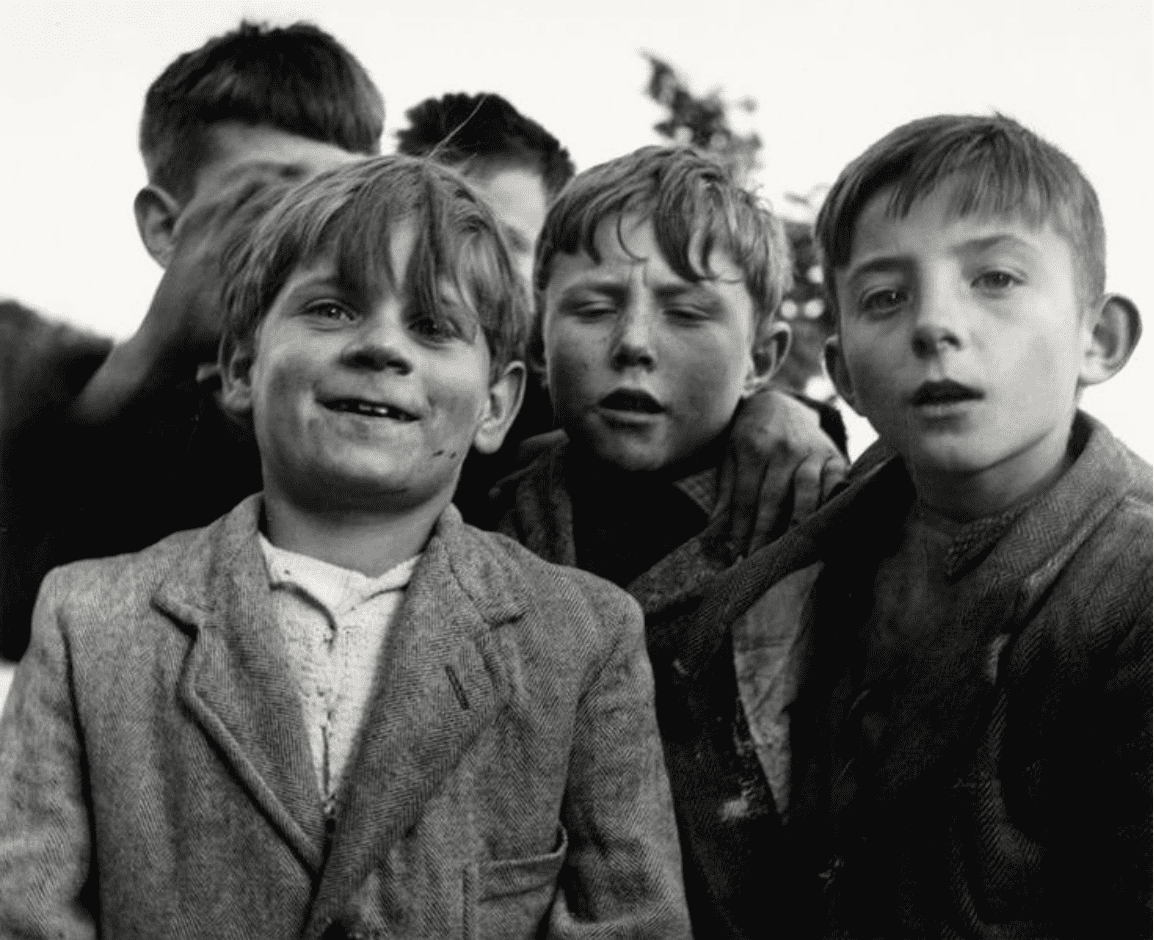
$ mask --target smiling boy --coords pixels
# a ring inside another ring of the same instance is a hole
[[[770,622],[783,649],[782,670],[803,691],[779,720],[791,739],[793,795],[788,826],[803,896],[815,906],[815,931],[829,937],[1062,937],[1150,935],[1151,469],[1077,406],[1082,388],[1107,380],[1126,364],[1141,329],[1131,302],[1105,291],[1105,231],[1094,190],[1071,159],[1008,117],[945,116],[915,120],[883,137],[843,171],[821,210],[816,228],[840,329],[828,348],[828,365],[841,394],[876,427],[883,447],[865,456],[848,489],[778,543],[730,572],[679,630],[703,630],[719,622],[738,634]]]
[[[789,280],[790,258],[781,225],[767,207],[710,158],[687,148],[648,147],[579,174],[551,208],[541,238],[535,274],[539,303],[536,342],[563,435],[527,469],[507,479],[497,497],[506,514],[501,528],[549,560],[574,565],[625,586],[643,607],[658,691],[658,716],[678,819],[688,900],[696,936],[713,938],[761,936],[775,923],[766,913],[787,905],[790,856],[781,849],[777,770],[763,766],[739,689],[749,671],[738,649],[717,658],[709,670],[688,674],[681,667],[697,643],[694,637],[673,637],[655,625],[699,594],[738,557],[722,516],[714,518],[720,470],[739,404],[764,389],[789,348],[789,328],[774,317]]]
[[[450,502],[467,451],[496,449],[516,414],[526,370],[519,358],[527,323],[525,294],[492,212],[462,178],[429,162],[386,156],[323,174],[294,190],[231,248],[221,360],[224,406],[253,423],[265,488],[209,527],[176,534],[139,553],[70,565],[49,575],[38,600],[31,643],[0,721],[0,932],[29,936],[378,937],[688,937],[675,826],[655,724],[640,612],[624,592],[588,575],[547,564],[508,540],[466,526]]]

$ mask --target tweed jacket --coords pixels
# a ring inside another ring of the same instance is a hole
[[[765,772],[754,753],[740,694],[734,651],[727,641],[697,677],[687,695],[674,662],[681,653],[669,650],[669,641],[677,643],[662,627],[695,603],[738,558],[727,536],[727,519],[722,517],[703,523],[700,532],[677,546],[626,586],[645,612],[648,647],[663,665],[655,672],[658,719],[681,840],[686,890],[695,936],[717,940],[741,940],[768,935],[794,936],[795,867],[782,842],[782,830],[771,789],[778,781]],[[506,479],[493,493],[494,502],[504,511],[500,529],[548,560],[575,565],[574,504],[566,485],[568,445],[564,434],[536,442],[545,447],[528,467]]]
[[[255,495],[206,529],[178,533],[137,554],[71,564],[48,575],[37,604],[32,641],[0,720],[0,937],[539,937],[687,937],[688,931],[670,798],[654,724],[651,681],[636,604],[611,584],[542,562],[511,541],[467,527],[450,506],[435,528],[389,633],[337,820],[327,827],[283,637],[272,618],[267,573],[255,538],[261,499]]]
[[[871,604],[874,546],[891,539],[914,495],[901,459],[891,458],[865,472],[817,514],[716,580],[693,608],[647,628],[655,673],[671,672],[677,693],[688,699],[727,639],[759,622],[770,627],[763,650],[760,728],[776,728],[791,749],[793,796],[784,820],[789,849],[805,881],[797,887],[818,913],[813,931],[832,937],[1016,937],[1150,936],[1151,923],[1151,470],[1097,421],[1079,413],[1071,436],[1077,459],[1058,481],[1006,523],[997,536],[955,546],[946,564],[962,590],[955,623],[919,654],[870,764],[854,771],[858,789],[847,805],[832,802],[841,782],[830,759],[834,691],[853,664],[854,637]]]

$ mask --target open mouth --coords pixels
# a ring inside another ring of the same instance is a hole
[[[417,416],[395,406],[358,399],[346,398],[333,400],[324,403],[327,408],[336,411],[360,415],[368,417],[385,418],[405,422],[410,422],[418,420]]]
[[[658,414],[665,410],[654,397],[643,391],[621,389],[611,393],[603,398],[599,403],[600,406],[609,410],[647,414]]]
[[[979,390],[949,380],[922,383],[910,399],[911,404],[916,407],[927,406],[941,406],[982,399],[983,395]]]

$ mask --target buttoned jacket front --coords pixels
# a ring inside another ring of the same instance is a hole
[[[208,528],[177,534],[140,553],[67,566],[49,575],[37,604],[32,644],[14,683],[0,728],[0,936],[107,937],[551,937],[688,935],[675,826],[652,710],[652,683],[637,605],[607,582],[542,562],[513,542],[466,527],[451,506],[440,519],[389,632],[360,742],[350,761],[342,813],[328,832],[283,639],[271,615],[267,573],[254,536],[261,502],[254,496]]]

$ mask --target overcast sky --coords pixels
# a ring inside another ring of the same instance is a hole
[[[581,168],[651,141],[659,110],[641,94],[648,72],[640,50],[651,50],[681,68],[701,91],[719,86],[731,97],[753,96],[761,105],[750,121],[766,142],[765,191],[770,195],[830,182],[844,163],[898,122],[940,111],[1001,111],[1015,116],[1065,149],[1085,168],[1102,199],[1110,241],[1109,287],[1128,293],[1154,317],[1154,277],[1151,273],[1152,25],[1149,2],[1072,3],[1065,0],[714,0],[710,2],[606,0],[559,4],[489,0],[408,2],[168,2],[4,0],[0,11],[0,292],[62,318],[120,338],[132,332],[146,308],[160,273],[139,245],[130,204],[145,178],[135,144],[143,91],[170,60],[246,17],[281,22],[307,18],[336,35],[362,60],[387,98],[386,147],[408,106],[443,91],[498,91],[566,142]],[[1154,425],[1149,418],[1154,358],[1149,337],[1124,373],[1107,386],[1089,391],[1085,402],[1148,459],[1154,458]]]

